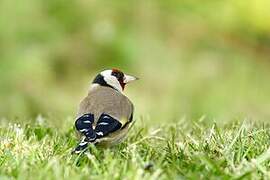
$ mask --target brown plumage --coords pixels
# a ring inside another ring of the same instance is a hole
[[[119,92],[111,88],[97,85],[90,90],[87,97],[86,96],[80,104],[78,112],[77,117],[80,117],[85,114],[90,113],[94,114],[95,119],[93,125],[94,129],[100,116],[100,115],[104,113],[109,115],[120,121],[125,129],[121,129],[117,131],[110,134],[110,135],[99,140],[101,145],[109,146],[120,142],[126,135],[128,131],[127,131],[132,120],[133,113],[134,107],[132,103],[126,96]],[[119,131],[122,131],[120,136]],[[112,138],[114,139],[112,143]]]
[[[123,93],[125,86],[129,83],[138,79],[134,77],[127,75],[120,71],[115,69],[110,70],[106,70],[97,75],[92,84],[87,96],[80,103],[75,124],[76,129],[82,137],[81,141],[74,151],[75,153],[79,153],[85,150],[89,143],[96,144],[104,146],[111,146],[120,143],[126,136],[131,125],[133,119],[133,115],[134,107],[132,103]]]

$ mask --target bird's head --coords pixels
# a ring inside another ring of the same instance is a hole
[[[125,74],[121,71],[117,69],[113,69],[109,70],[105,70],[101,72],[101,73],[97,75],[93,82],[94,86],[96,84],[102,86],[107,86],[115,89],[119,91],[119,92],[123,92],[127,84],[136,80],[138,80],[138,78],[130,75]]]

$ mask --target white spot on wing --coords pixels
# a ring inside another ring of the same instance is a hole
[[[103,132],[97,132],[96,134],[100,136],[103,136]]]
[[[109,125],[109,123],[103,122],[102,122],[97,125]]]
[[[82,142],[78,145],[83,146],[87,144],[89,143],[87,142]]]
[[[86,132],[88,130],[86,129],[82,129],[78,131],[82,132]]]
[[[83,121],[83,123],[88,123],[88,124],[92,122],[90,121]]]

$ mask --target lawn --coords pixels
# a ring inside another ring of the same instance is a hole
[[[208,0],[202,2],[189,0],[121,1],[117,0],[101,1],[28,0],[24,1],[0,0],[0,166],[0,180],[5,179],[58,179],[154,179],[270,179],[270,85],[269,81],[270,73],[270,1]],[[128,74],[136,76],[141,80],[126,87],[125,94],[134,104],[136,121],[125,142],[111,149],[102,149],[98,147],[90,147],[88,153],[79,156],[70,154],[77,142],[74,128],[74,117],[80,101],[85,96],[94,77],[103,69],[118,68]]]
[[[175,123],[168,124],[158,127],[150,127],[144,123],[143,118],[138,118],[137,121],[125,142],[111,149],[102,149],[94,146],[90,146],[86,154],[76,155],[71,155],[71,150],[76,144],[76,138],[72,124],[72,118],[67,118],[66,122],[60,127],[46,125],[46,119],[39,117],[37,120],[27,124],[5,124],[1,126],[0,133],[1,140],[0,149],[0,179],[119,179],[257,179],[270,178],[270,123],[254,122],[248,120],[231,120],[224,124],[208,123],[207,117],[203,117],[195,121],[190,121],[184,118]]]

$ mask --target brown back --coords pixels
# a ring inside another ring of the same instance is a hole
[[[102,113],[105,113],[115,118],[120,121],[123,125],[129,120],[133,112],[133,105],[129,99],[126,96],[119,92],[109,87],[97,86],[89,91],[89,93],[87,97],[83,99],[83,100],[80,104],[77,116],[79,117],[87,113],[92,113],[95,117],[95,121],[94,126]]]

